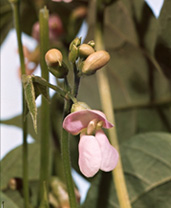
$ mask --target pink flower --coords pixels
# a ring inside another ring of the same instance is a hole
[[[57,2],[62,2],[62,1],[66,3],[69,3],[73,1],[71,0],[51,0]]]
[[[63,25],[61,20],[59,16],[55,14],[56,15],[50,15],[49,20],[49,38],[51,42],[54,42],[58,40],[59,38],[63,33]],[[40,34],[40,27],[39,22],[37,22],[33,25],[32,32],[32,37],[36,39],[38,42],[40,38],[40,36],[39,38]]]
[[[109,143],[108,139],[105,134],[101,128],[110,128],[114,126],[108,121],[103,113],[99,111],[86,109],[87,110],[82,110],[69,114],[64,120],[63,124],[63,128],[71,134],[76,135],[80,133],[79,152],[79,166],[82,173],[87,177],[91,177],[95,175],[99,170],[99,169],[105,171],[109,171],[113,170],[116,166],[118,161],[119,156],[117,150]]]

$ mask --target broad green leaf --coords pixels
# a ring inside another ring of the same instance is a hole
[[[163,6],[158,20],[159,22],[159,33],[156,46],[155,49],[155,54],[156,58],[160,64],[167,78],[171,79],[171,58],[170,60],[171,54],[171,26],[170,15],[171,1],[169,1],[165,0]]]
[[[135,136],[127,142],[124,142],[121,146],[121,153],[126,180],[131,203],[133,208],[145,208],[149,207],[162,208],[169,208],[171,203],[171,199],[170,197],[171,191],[169,188],[171,184],[171,177],[170,173],[171,167],[171,135],[166,133],[147,133],[145,134],[140,134]],[[90,189],[86,200],[83,207],[88,208],[100,207],[110,208],[114,207],[119,208],[115,189],[112,183],[112,175],[109,173],[100,173],[92,179],[92,184]]]
[[[0,200],[1,198],[0,203],[2,208],[3,208],[2,203],[4,204],[4,208],[19,208],[19,206],[10,199],[7,195],[2,192],[0,194]]]
[[[33,83],[32,76],[28,75],[23,75],[22,78],[23,85],[24,87],[24,91],[25,97],[29,111],[29,112],[31,115],[33,121],[33,125],[36,133],[37,131],[37,109],[35,99],[36,101],[35,91]]]
[[[122,0],[128,11],[131,16],[138,38],[139,45],[140,47],[145,49],[148,54],[154,55],[154,50],[158,33],[158,21],[155,17],[151,9],[145,1],[143,0],[135,1],[137,0]]]
[[[19,146],[10,152],[2,159],[1,164],[1,180],[2,178],[1,185],[1,189],[3,190],[7,188],[8,183],[11,178],[16,177],[22,178],[22,146]],[[30,144],[28,146],[28,160],[29,168],[28,166],[29,174],[29,180],[34,180],[39,178],[39,166],[40,150],[39,143],[35,142],[36,143]]]

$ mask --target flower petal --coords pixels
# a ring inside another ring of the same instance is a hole
[[[118,161],[119,155],[116,149],[110,144],[108,139],[102,130],[98,130],[100,131],[97,131],[95,136],[97,141],[98,141],[99,145],[101,149],[102,158],[101,163],[100,169],[104,171],[109,171],[113,170],[116,166]]]
[[[79,166],[82,173],[87,177],[91,177],[95,175],[98,171],[100,167],[101,161],[101,153],[100,148],[97,141],[96,140],[94,136],[82,135],[80,139],[79,146]]]
[[[101,111],[93,110],[85,109],[87,110],[83,110],[77,111],[68,115],[64,120],[63,124],[63,128],[67,131],[74,135],[79,134],[82,129],[87,128],[88,125],[91,120],[96,119],[99,121],[103,121],[103,125],[102,127],[106,128],[110,128],[114,126],[109,122],[107,120],[105,116]]]

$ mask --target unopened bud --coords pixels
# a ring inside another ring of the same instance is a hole
[[[61,66],[53,67],[48,67],[48,70],[57,78],[65,78],[66,77],[68,73],[68,69],[64,62],[63,61]]]
[[[73,63],[77,60],[78,56],[78,47],[75,45],[73,45],[72,48],[69,53],[69,61]]]
[[[57,49],[50,49],[45,55],[45,59],[47,66],[52,67],[61,66],[62,64],[63,57],[61,52]]]
[[[77,48],[81,43],[81,38],[76,37],[70,44],[69,49],[71,51],[74,44]]]
[[[90,45],[86,44],[81,44],[83,45],[79,46],[79,55],[82,57],[87,57],[91,54],[95,52],[95,51]]]
[[[103,50],[99,51],[93,53],[87,57],[87,58],[84,62],[82,69],[82,73],[88,75],[94,74],[97,70],[101,68],[109,62],[110,58],[110,57],[109,53]]]
[[[95,43],[94,40],[92,40],[87,43],[87,44],[94,48],[95,47]]]
[[[91,108],[85,103],[83,102],[76,102],[78,103],[74,103],[72,106],[71,111],[72,113],[77,111],[89,109]]]

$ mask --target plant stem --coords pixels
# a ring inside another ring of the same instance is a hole
[[[57,92],[60,96],[67,100],[71,99],[73,102],[73,103],[77,102],[77,99],[69,92],[64,91],[64,90],[59,87],[52,84],[51,84],[45,80],[40,78],[41,77],[35,76],[33,78],[34,82],[40,83],[42,85],[50,88]],[[68,84],[66,84],[67,86],[68,89]]]
[[[66,132],[63,128],[62,130],[61,147],[63,163],[64,167],[65,176],[68,192],[70,204],[70,208],[77,208],[76,196],[75,195],[74,188],[74,184],[72,178],[71,171],[70,156],[69,147],[69,143],[68,132]],[[64,117],[70,112],[71,106],[72,103],[69,101],[65,101]]]
[[[111,123],[115,123],[115,118],[110,89],[108,78],[105,70],[101,69],[96,75],[97,75],[98,87],[100,95],[103,110],[107,117]],[[114,184],[116,188],[118,198],[119,202],[121,208],[131,208],[131,203],[130,205],[129,197],[126,186],[122,165],[121,156],[120,157],[118,161],[117,167],[112,171]],[[96,21],[95,39],[96,45],[96,49],[99,50],[105,49],[104,48],[103,27],[104,16],[103,9],[102,12],[98,9],[98,3],[100,3],[101,2],[97,2]],[[109,129],[109,137],[112,145],[120,152],[119,149],[119,145],[117,136],[116,127],[115,128]]]
[[[75,63],[73,64],[74,70],[74,85],[73,94],[76,98],[77,97],[78,91],[80,80],[80,75],[79,77],[78,72],[76,64]]]
[[[42,201],[43,197],[43,184],[46,183],[46,188],[48,192],[48,183],[50,171],[49,161],[50,159],[50,111],[48,102],[42,95],[41,112],[41,124],[40,141],[41,145],[40,166],[40,198]],[[45,61],[45,53],[47,52],[48,48],[49,36],[48,23],[49,13],[46,7],[42,9],[41,9],[39,13],[40,33],[40,52],[41,50],[40,59],[41,72],[42,78],[44,78],[48,83],[49,79],[49,75],[47,67]]]
[[[29,207],[29,192],[28,175],[28,153],[27,134],[27,118],[25,118],[25,112],[26,104],[24,92],[23,87],[22,85],[22,120],[23,136],[22,134],[23,140],[23,184],[24,202],[24,207],[27,208]],[[19,6],[19,1],[14,1],[16,2],[11,2],[12,4],[14,16],[15,26],[17,37],[18,46],[20,61],[21,69],[21,73],[22,75],[25,74],[25,67],[23,49],[21,37],[20,20],[20,14],[19,10],[20,4]]]

